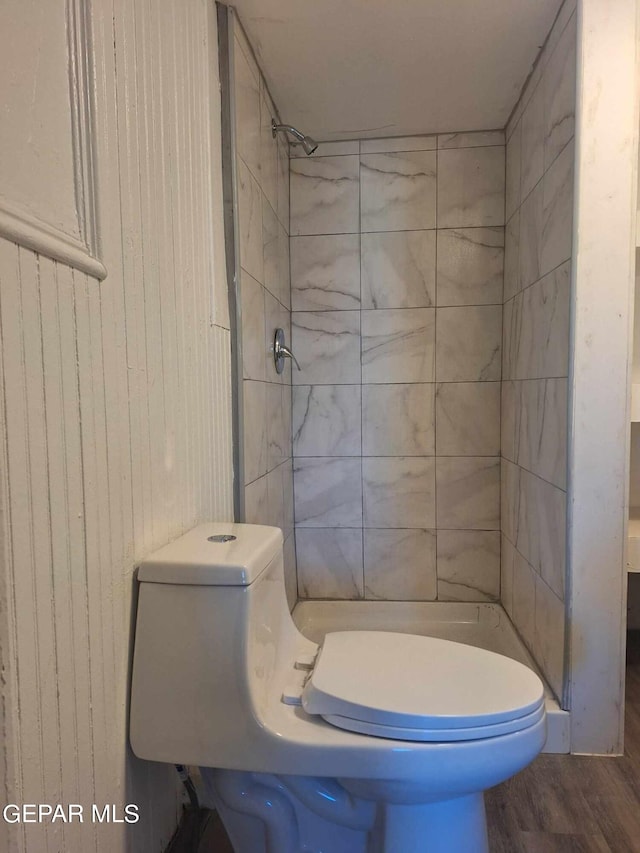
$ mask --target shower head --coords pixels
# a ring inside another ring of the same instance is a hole
[[[279,124],[276,123],[275,119],[272,119],[272,134],[275,139],[278,132],[282,132],[287,133],[294,137],[297,141],[292,144],[301,144],[305,152],[308,155],[312,154],[318,147],[318,143],[312,138],[303,134],[294,127],[289,125]]]

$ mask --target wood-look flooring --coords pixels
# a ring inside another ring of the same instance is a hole
[[[640,632],[630,632],[628,636],[625,721],[625,755],[618,758],[551,755],[542,755],[519,775],[486,793],[486,801],[491,853],[640,853]]]
[[[486,793],[487,815],[491,853],[640,853],[640,632],[631,632],[628,639],[625,746],[625,755],[619,758],[542,755],[519,775]],[[234,853],[217,815],[211,814],[196,853]],[[194,846],[171,848],[171,853],[194,853]]]

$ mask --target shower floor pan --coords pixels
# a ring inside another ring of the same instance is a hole
[[[569,731],[569,713],[562,710],[532,657],[519,637],[503,608],[498,604],[488,603],[342,601],[306,600],[298,602],[293,612],[293,619],[301,633],[316,643],[320,643],[326,633],[344,630],[381,630],[422,635],[461,642],[504,655],[527,665],[541,677],[545,688],[548,735],[543,753],[566,753],[570,752]]]

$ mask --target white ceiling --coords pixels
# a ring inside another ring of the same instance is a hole
[[[561,0],[236,0],[235,6],[259,60],[283,120],[320,140],[503,128],[557,13]]]

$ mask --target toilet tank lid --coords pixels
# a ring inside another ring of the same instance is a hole
[[[140,563],[138,571],[138,581],[171,584],[216,586],[245,586],[254,582],[282,548],[283,536],[279,528],[258,525],[227,523],[207,523],[198,526],[152,554]]]

